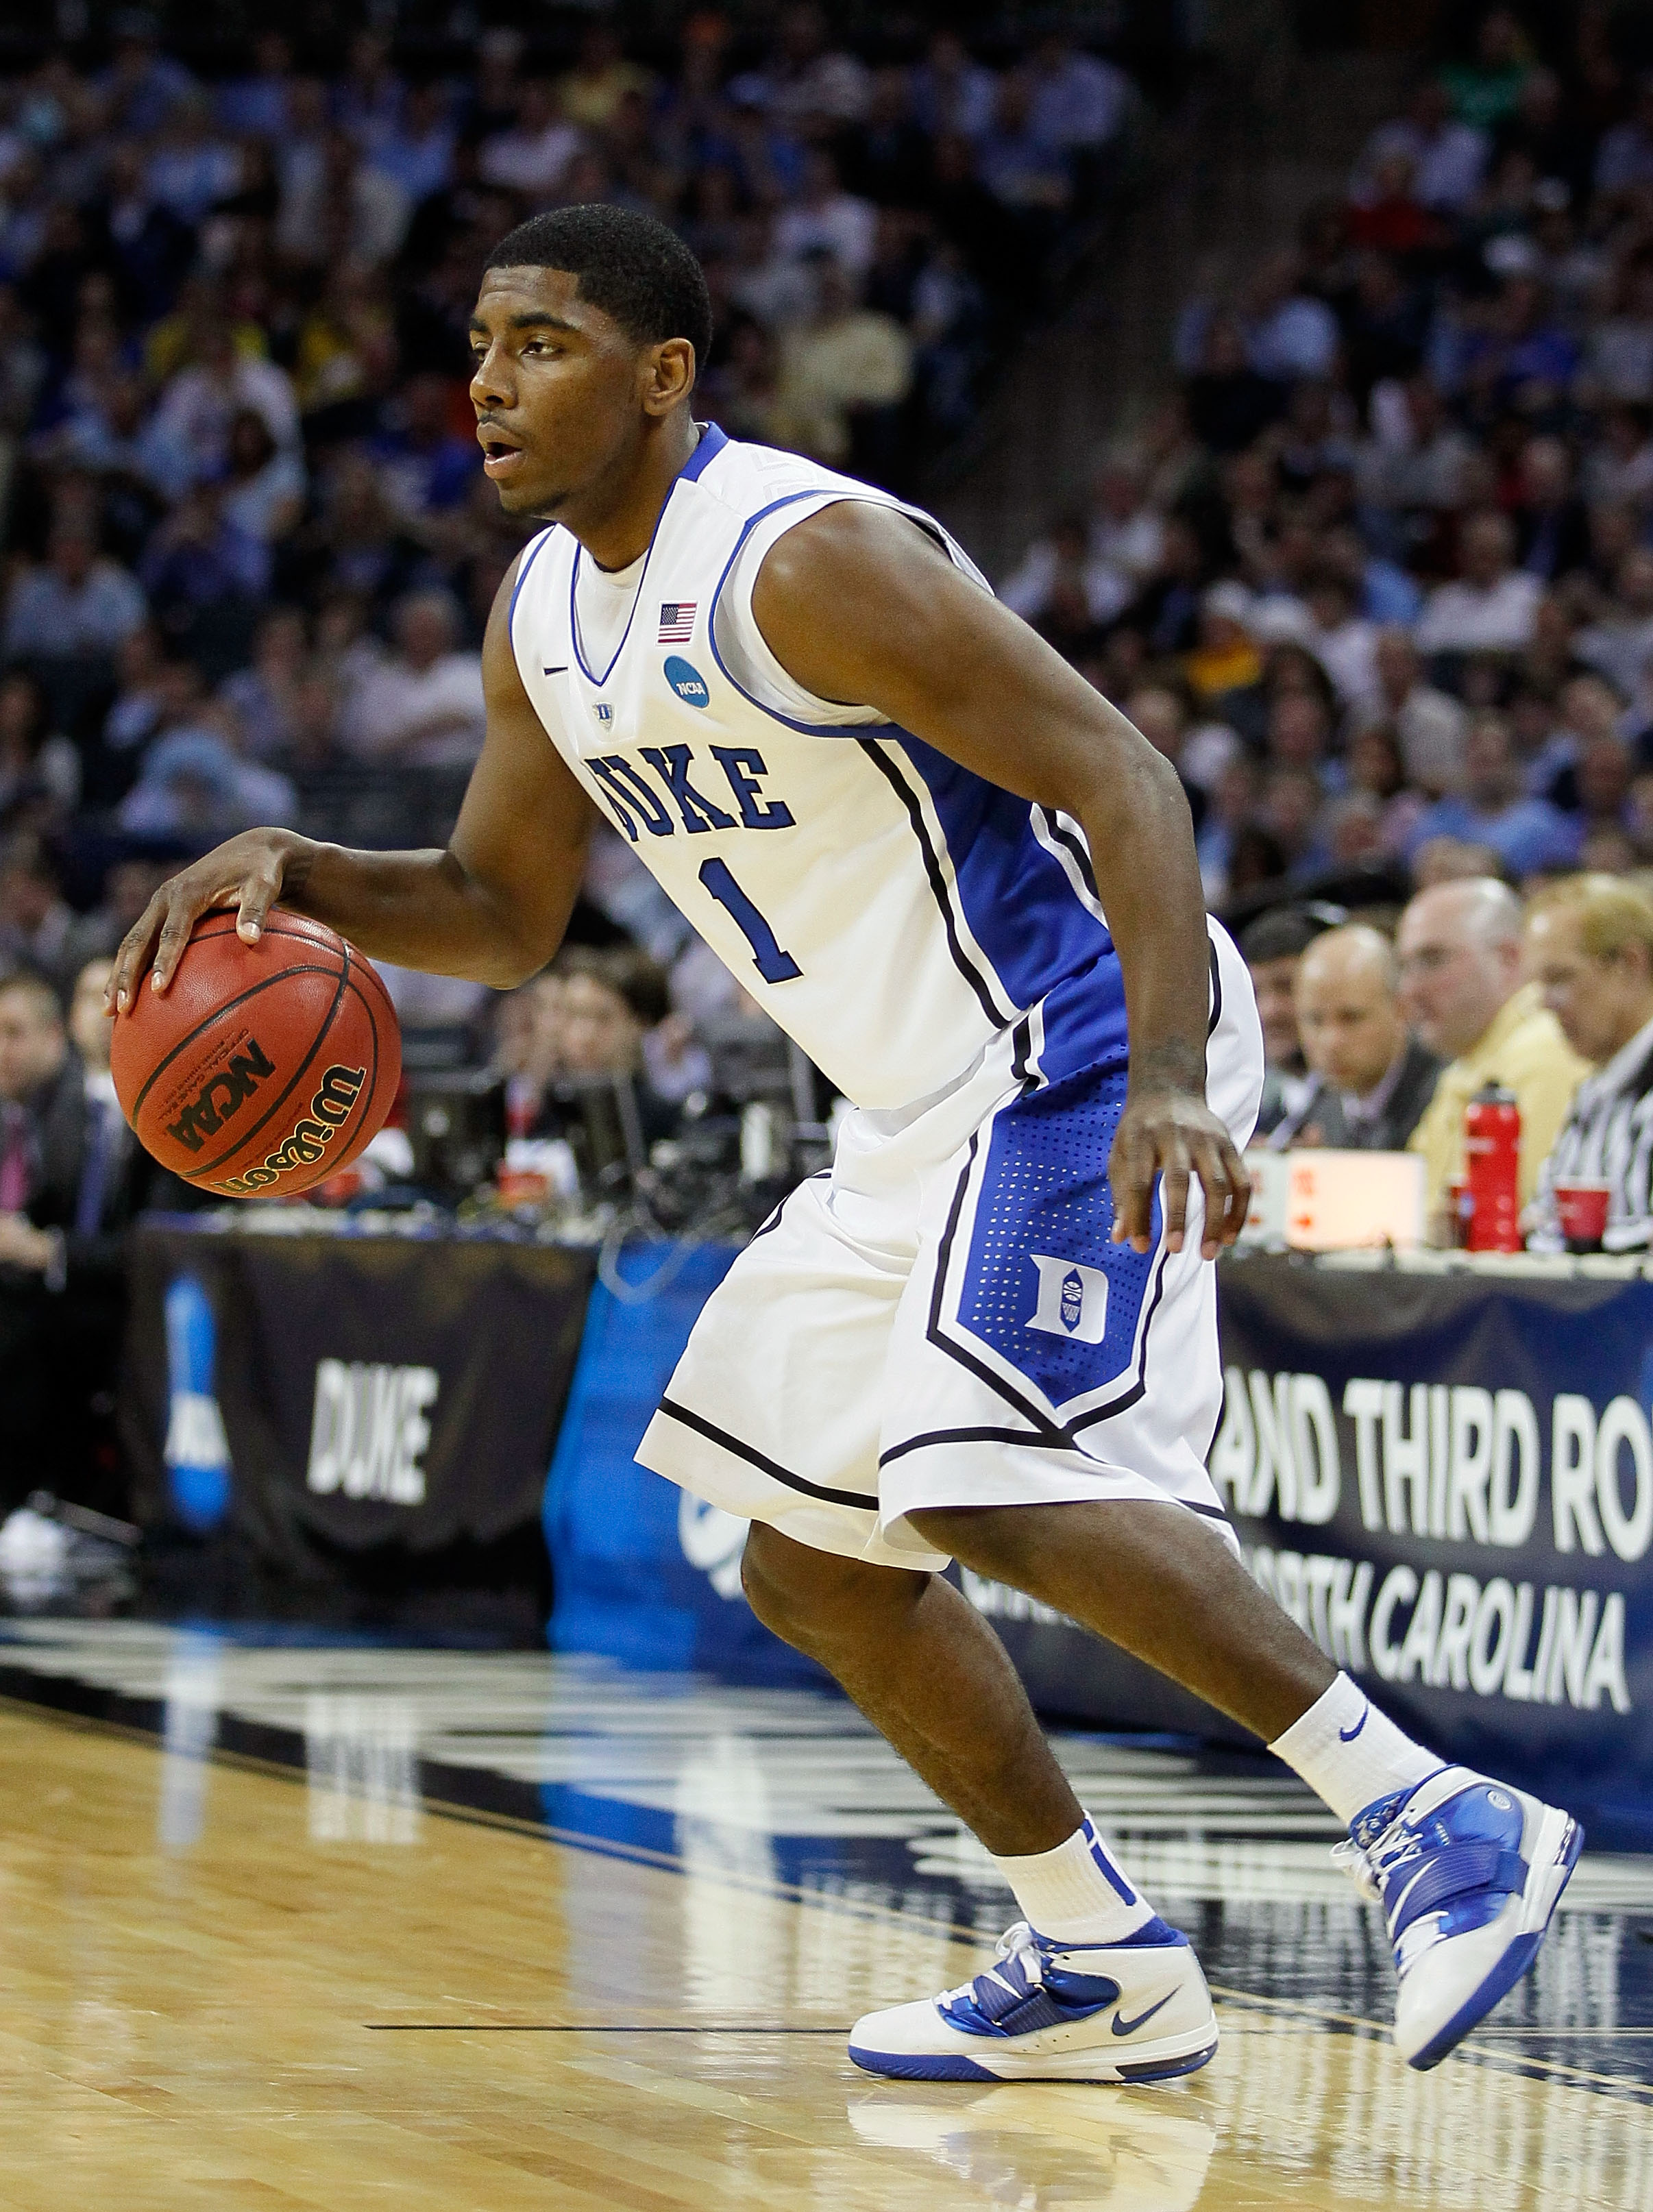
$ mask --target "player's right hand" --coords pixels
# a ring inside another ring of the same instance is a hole
[[[291,889],[313,848],[310,841],[283,829],[258,829],[233,838],[161,884],[120,945],[105,993],[105,1012],[112,1016],[131,1006],[146,967],[153,990],[166,991],[197,921],[209,909],[238,907],[237,933],[245,944],[257,943],[269,909],[286,887]]]

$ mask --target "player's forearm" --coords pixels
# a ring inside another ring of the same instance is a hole
[[[1079,812],[1092,854],[1099,894],[1121,963],[1127,1000],[1132,1091],[1166,1089],[1204,1093],[1210,982],[1210,948],[1204,899],[1187,799],[1173,768],[1131,732],[1130,744],[1115,747],[1104,785]]]
[[[383,853],[356,850],[295,837],[283,872],[281,902],[334,928],[371,957],[403,966],[477,981],[496,988],[511,988],[537,971],[556,946],[544,944],[543,929],[532,935],[509,905],[466,870],[449,849]]]

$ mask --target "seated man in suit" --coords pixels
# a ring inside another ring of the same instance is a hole
[[[1264,1041],[1265,1079],[1254,1140],[1281,1150],[1292,1140],[1297,1123],[1318,1088],[1305,1063],[1297,1025],[1293,993],[1297,968],[1305,951],[1328,925],[1323,916],[1297,905],[1268,909],[1249,923],[1237,939],[1252,981]]]
[[[1319,1086],[1301,1117],[1294,1141],[1334,1148],[1384,1151],[1403,1150],[1433,1093],[1441,1063],[1407,1032],[1398,997],[1398,969],[1393,948],[1379,931],[1355,923],[1323,933],[1304,953],[1293,986],[1297,1024],[1307,1063]]]
[[[0,1402],[4,1404],[6,1449],[0,1453],[0,1516],[40,1486],[97,1509],[121,1512],[125,1503],[112,1441],[112,1403],[125,1311],[125,1233],[137,1214],[150,1206],[199,1204],[195,1194],[165,1173],[137,1146],[113,1097],[100,1000],[108,963],[90,962],[76,985],[75,1026],[89,1049],[84,1057],[71,1040],[55,992],[45,979],[26,969],[0,977]]]

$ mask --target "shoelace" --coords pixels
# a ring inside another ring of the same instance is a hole
[[[1346,1838],[1331,1847],[1330,1856],[1334,1865],[1352,1881],[1362,1897],[1368,1901],[1380,1904],[1383,1901],[1381,1884],[1371,1857],[1352,1838]]]
[[[1458,1844],[1436,1855],[1434,1883],[1428,1869],[1401,1884],[1392,1899],[1386,1886],[1401,1869],[1422,1860],[1424,1854],[1417,1827],[1401,1812],[1365,1848],[1351,1838],[1332,1846],[1332,1862],[1352,1879],[1363,1897],[1383,1906],[1398,1970],[1403,1977],[1418,1958],[1440,1940],[1443,1924],[1438,1908],[1462,1892],[1497,1881],[1501,1887],[1519,1889],[1525,1875],[1525,1863],[1514,1850],[1498,1851],[1497,1845]],[[1466,1859],[1475,1861],[1473,1874],[1465,1865]]]
[[[1030,1923],[1020,1921],[1007,1929],[996,1946],[994,1966],[953,1990],[945,1992],[939,2002],[943,2005],[972,2000],[987,2011],[986,1994],[977,1984],[990,1981],[1015,1996],[1030,1993],[1042,1984],[1043,1958]],[[1026,1990],[1019,1991],[995,1971],[1000,1965],[1007,1962],[1020,1968]]]

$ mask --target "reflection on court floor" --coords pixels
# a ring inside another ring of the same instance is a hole
[[[7,2101],[44,2148],[6,2201],[45,2209],[89,2203],[355,2205],[394,2190],[406,2205],[1018,2207],[1548,2205],[1652,2209],[1653,1862],[1586,1857],[1536,1975],[1437,2073],[1411,2075],[1386,2041],[1391,1981],[1381,1925],[1328,1864],[1333,1823],[1296,1781],[1262,1758],[1202,1755],[1187,1744],[1063,1735],[1062,1759],[1158,1902],[1194,1936],[1218,1995],[1224,2046],[1204,2074],[1152,2090],[877,2083],[848,2065],[842,2030],[857,2009],[956,1982],[1010,1909],[979,1849],[842,1702],[823,1695],[738,1689],[567,1657],[376,1647],[111,1623],[9,1623],[0,1646],[0,1896],[7,1899],[0,1976],[14,2032]]]

